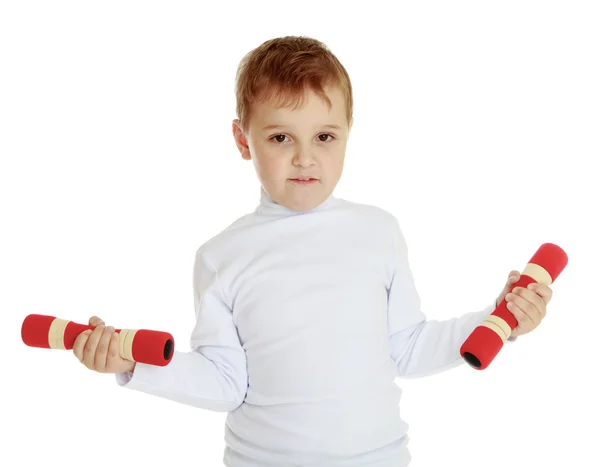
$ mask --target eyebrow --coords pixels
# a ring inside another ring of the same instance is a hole
[[[285,125],[277,124],[271,124],[273,125],[268,125],[264,127],[263,127],[262,131],[264,131],[282,128],[282,129],[287,127]],[[341,126],[334,124],[328,124],[324,125],[320,125],[319,128],[325,128],[332,129],[341,130]]]

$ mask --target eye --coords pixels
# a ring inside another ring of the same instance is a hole
[[[280,143],[284,142],[276,138],[284,137],[282,138],[285,138],[285,135],[281,134],[278,134],[271,138],[271,139],[277,139],[276,141],[276,142]]]
[[[319,135],[319,137],[323,136],[327,136],[331,137],[331,141],[330,139],[331,142],[334,138],[335,139],[331,134],[323,134]],[[322,142],[329,142],[329,141],[325,141],[321,139]]]
[[[333,135],[329,134],[320,134],[318,139],[322,142],[330,142],[334,139],[335,139]],[[284,140],[286,136],[282,134],[278,134],[270,138],[270,140],[275,140],[276,143],[282,143],[285,141],[280,139],[280,138],[284,138]],[[322,139],[323,136],[332,138],[330,140]]]

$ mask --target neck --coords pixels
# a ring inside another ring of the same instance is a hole
[[[319,205],[309,210],[303,211],[296,211],[274,201],[268,193],[261,186],[260,193],[260,202],[255,212],[261,216],[284,217],[306,214],[325,210],[335,206],[339,200],[332,195]]]

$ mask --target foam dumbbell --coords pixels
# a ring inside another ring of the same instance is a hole
[[[460,354],[471,367],[480,370],[487,368],[502,348],[517,324],[516,317],[508,310],[506,299],[504,298],[496,308],[480,325],[475,328],[462,345],[460,349]],[[518,281],[512,285],[510,292],[516,287],[526,287],[533,282],[549,285],[553,283],[567,265],[568,258],[563,249],[553,243],[543,243],[531,258],[522,272]]]
[[[165,366],[169,364],[173,356],[174,350],[174,337],[168,332],[140,329],[114,329],[119,335],[119,346],[120,356],[125,359],[141,363],[145,363],[158,366]],[[24,319],[21,330],[21,336],[24,343],[29,346],[38,348],[71,350],[76,339],[80,333],[94,327],[85,325],[47,315],[31,314]]]

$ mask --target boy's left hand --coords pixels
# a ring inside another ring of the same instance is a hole
[[[552,297],[552,290],[549,286],[535,282],[531,284],[526,288],[519,286],[509,293],[514,283],[520,279],[520,273],[514,270],[509,273],[509,278],[504,288],[496,300],[496,307],[505,297],[507,301],[507,308],[515,317],[517,321],[517,325],[511,334],[511,337],[515,337],[529,333],[539,325],[546,314],[546,306],[550,301]]]

